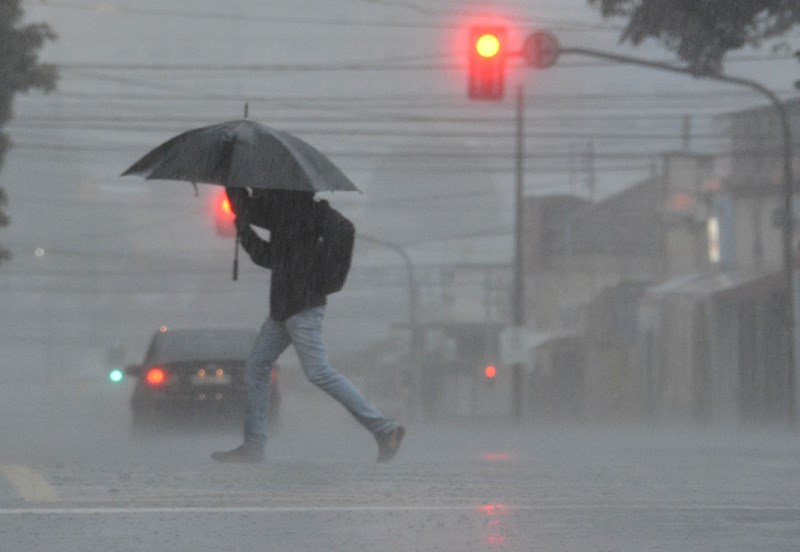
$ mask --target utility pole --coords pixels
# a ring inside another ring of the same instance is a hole
[[[524,100],[524,85],[519,85],[517,91],[516,128],[515,197],[515,244],[514,267],[514,287],[512,297],[513,321],[516,331],[521,332],[525,324],[524,257],[524,242],[523,238],[524,226]],[[522,420],[524,392],[524,365],[515,361],[512,367],[512,416],[514,421],[518,423]]]
[[[587,154],[586,161],[587,165],[586,169],[587,173],[587,181],[586,185],[588,194],[590,199],[593,204],[596,200],[596,180],[595,157],[594,143],[590,141],[587,144]]]
[[[684,152],[689,152],[691,148],[691,119],[689,115],[684,115],[682,121],[682,148]]]

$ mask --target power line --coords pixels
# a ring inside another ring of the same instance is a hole
[[[344,19],[307,16],[284,16],[273,13],[268,15],[248,14],[240,14],[229,12],[204,12],[180,10],[156,9],[124,7],[72,2],[60,2],[51,0],[39,7],[97,12],[106,15],[139,15],[159,17],[179,17],[186,20],[203,20],[226,21],[256,24],[303,25],[362,28],[419,29],[457,29],[461,27],[456,23],[448,23],[438,19],[430,22],[398,20],[394,18],[386,21],[348,18]],[[535,18],[517,17],[507,22],[511,25],[519,25],[523,23],[540,25],[549,24],[552,29],[581,31],[594,30],[619,32],[620,29],[605,23],[591,23],[548,18],[540,15]],[[415,11],[424,15],[450,15],[473,13],[468,10],[442,10],[436,11],[416,6]],[[404,3],[403,7],[410,6]]]
[[[283,16],[272,13],[268,15],[242,14],[227,12],[200,12],[196,11],[140,8],[112,6],[96,3],[60,2],[51,0],[46,3],[36,5],[40,8],[49,8],[97,12],[108,16],[123,15],[133,15],[161,17],[179,17],[185,20],[193,19],[223,21],[257,24],[302,25],[402,29],[460,29],[459,23],[450,23],[437,19],[431,22],[398,20],[394,18],[387,21],[328,18],[308,16]],[[621,33],[627,25],[613,24],[602,19],[596,22],[579,21],[548,17],[542,14],[532,17],[517,16],[508,19],[508,25],[518,27],[522,24],[532,24],[537,26],[548,25],[551,30],[606,32]],[[436,10],[406,2],[369,0],[373,3],[408,9],[420,15],[438,17],[460,14],[473,14],[473,10]]]
[[[579,142],[607,140],[619,141],[656,142],[673,141],[687,136],[693,141],[716,141],[725,139],[729,136],[722,132],[705,132],[681,133],[677,127],[674,131],[651,132],[595,130],[590,129],[572,132],[556,131],[543,131],[537,132],[529,130],[525,133],[526,140],[535,140],[550,141],[555,140]],[[496,130],[455,131],[393,130],[343,129],[322,129],[292,129],[292,133],[304,136],[332,136],[354,138],[375,138],[453,139],[458,140],[468,139],[510,139],[508,132]],[[106,125],[75,124],[68,125],[17,127],[18,129],[51,131],[61,129],[84,130],[125,130],[119,127],[110,127]],[[753,140],[766,139],[775,136],[765,132],[764,133],[747,135]],[[22,145],[31,149],[32,144]]]
[[[489,127],[505,128],[513,123],[513,115],[508,111],[484,115],[455,112],[451,115],[442,109],[436,110],[432,107],[437,113],[427,114],[423,110],[415,114],[405,110],[390,109],[360,113],[358,119],[349,113],[341,113],[340,109],[329,109],[326,114],[301,111],[289,114],[282,110],[274,113],[264,111],[261,118],[268,120],[271,125],[292,126],[311,123],[317,124],[315,132],[334,132],[354,127],[368,129],[370,125],[389,123],[400,125],[408,124],[421,129],[420,124],[435,125],[468,125],[470,130],[476,132]],[[99,115],[93,112],[85,113],[81,111],[68,114],[40,115],[20,115],[6,127],[12,133],[19,129],[63,129],[84,128],[89,124],[108,125],[119,131],[158,132],[171,132],[201,125],[204,120],[219,121],[217,117],[177,115],[166,107],[151,106],[147,114],[123,115],[116,113],[108,115]],[[551,126],[566,128],[576,125],[583,129],[608,129],[610,125],[620,125],[627,130],[635,123],[663,126],[672,122],[676,129],[681,128],[688,108],[682,111],[677,107],[675,113],[660,113],[641,110],[624,112],[603,110],[599,107],[585,113],[565,108],[564,112],[550,108],[527,118],[529,124],[540,128]],[[717,112],[705,113],[692,110],[691,121],[706,124],[716,121],[721,115]],[[105,127],[97,130],[110,130]]]
[[[197,72],[204,73],[207,78],[208,72],[225,73],[233,72],[262,73],[289,72],[293,73],[314,72],[336,72],[433,71],[465,71],[466,62],[441,63],[430,60],[453,58],[466,58],[466,53],[417,56],[399,60],[378,60],[338,62],[331,61],[320,63],[257,63],[253,64],[233,63],[211,64],[167,63],[103,63],[61,62],[57,64],[60,70],[67,71],[98,70],[102,71],[153,72],[163,72],[176,73]],[[795,59],[794,53],[787,53],[763,55],[743,55],[730,57],[725,61],[739,63],[756,62],[760,63],[769,62],[790,61]],[[575,60],[559,61],[558,68],[602,68],[619,65],[612,62]],[[511,66],[524,65],[521,61],[512,58],[509,62]],[[674,63],[673,59],[652,60],[664,63]]]
[[[289,105],[310,109],[328,109],[332,107],[340,108],[344,106],[392,108],[405,107],[429,107],[438,109],[442,107],[465,108],[470,106],[474,109],[475,105],[467,100],[448,94],[425,93],[421,94],[399,94],[395,92],[386,95],[376,94],[367,95],[359,94],[349,94],[345,96],[327,95],[323,96],[294,94],[289,96],[247,94],[203,93],[187,97],[182,91],[168,94],[121,92],[110,96],[105,92],[71,92],[64,90],[56,90],[47,97],[83,101],[102,98],[104,102],[155,101],[176,101],[186,103],[208,101],[254,101],[266,104]],[[639,92],[629,91],[593,93],[572,93],[568,92],[552,93],[533,93],[525,100],[529,105],[538,106],[543,101],[571,102],[577,100],[595,101],[609,99],[625,100],[636,99],[658,100],[671,99],[689,99],[719,103],[720,99],[751,98],[756,96],[752,91],[739,89],[707,90],[684,90],[677,91],[657,91]],[[774,90],[777,95],[797,95],[796,91],[790,88]],[[512,109],[504,103],[498,103],[494,107]]]
[[[423,159],[491,159],[495,158],[510,159],[514,157],[514,152],[510,152],[505,148],[499,147],[485,148],[478,150],[461,149],[448,151],[444,150],[436,151],[424,150],[404,152],[393,151],[347,150],[328,151],[328,156],[337,157],[383,158],[406,159],[410,158]],[[72,145],[57,143],[22,143],[14,143],[15,148],[31,150],[66,151],[79,152],[105,152],[120,151],[129,152],[134,150],[131,146],[116,146],[112,145],[98,146],[89,144],[85,145]],[[652,158],[653,154],[632,150],[631,151],[595,152],[594,156],[597,160],[608,159],[618,160],[623,159]],[[575,157],[568,152],[553,151],[549,152],[533,151],[528,151],[523,156],[528,159],[567,159]]]

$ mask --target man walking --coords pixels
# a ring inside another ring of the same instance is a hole
[[[266,421],[269,401],[271,366],[290,344],[294,345],[303,369],[308,379],[338,401],[367,429],[375,436],[378,444],[378,462],[388,462],[395,456],[404,435],[404,428],[385,416],[366,400],[350,381],[329,365],[321,329],[327,291],[340,288],[349,265],[350,251],[345,252],[346,259],[339,259],[339,268],[341,282],[332,286],[326,279],[326,263],[330,262],[330,251],[325,252],[323,221],[336,217],[352,228],[352,224],[331,207],[326,200],[315,201],[312,192],[254,189],[251,196],[245,188],[227,188],[228,197],[236,216],[236,225],[242,245],[255,264],[271,270],[270,312],[261,329],[247,364],[248,392],[244,426],[244,443],[234,450],[213,453],[211,457],[220,462],[254,463],[263,460],[266,441]],[[264,240],[252,229],[252,224],[270,231],[269,241]]]

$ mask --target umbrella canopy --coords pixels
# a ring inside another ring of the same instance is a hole
[[[138,175],[149,179],[175,180],[219,184],[232,187],[246,187],[310,192],[329,191],[358,191],[355,185],[324,155],[311,145],[293,135],[244,119],[199,128],[185,132],[156,147],[125,171],[123,175]]]

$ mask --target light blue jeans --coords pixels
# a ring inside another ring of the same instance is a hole
[[[351,382],[331,367],[328,361],[321,328],[325,308],[321,306],[307,309],[280,323],[269,318],[264,322],[247,363],[248,393],[244,426],[245,447],[262,451],[266,443],[266,423],[269,404],[272,365],[290,344],[294,345],[303,369],[308,379],[339,402],[366,428],[375,435],[390,431],[397,426],[396,422],[383,416],[373,405],[369,403]]]

